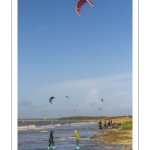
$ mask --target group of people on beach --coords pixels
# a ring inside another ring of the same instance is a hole
[[[108,127],[112,127],[113,123],[112,125],[112,120],[109,120],[107,124],[106,120],[105,119],[103,123],[100,119],[99,124],[99,129],[103,129],[104,126],[104,129],[108,129]]]
[[[54,145],[55,139],[54,141],[53,132],[55,131],[50,131],[49,144],[48,148],[49,150],[52,144],[52,149],[55,149]],[[79,149],[80,136],[78,132],[78,130],[74,130],[74,132],[76,139],[76,149]]]
[[[118,126],[122,125],[121,121],[120,123],[115,123],[117,122],[112,123],[112,120],[109,120],[107,124],[106,120],[103,121],[103,123],[100,119],[99,121],[99,130],[105,128],[103,129],[108,129],[108,127],[114,128],[118,128]]]

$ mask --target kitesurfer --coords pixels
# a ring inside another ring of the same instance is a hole
[[[53,133],[55,131],[50,131],[50,132],[49,145],[48,150],[50,147],[52,143],[52,148],[54,148],[54,144]]]
[[[78,132],[78,130],[74,130],[74,132],[76,139],[76,149],[79,149],[80,136]]]

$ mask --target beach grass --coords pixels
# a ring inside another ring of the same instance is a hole
[[[132,121],[129,121],[124,123],[123,122],[122,126],[119,127],[120,130],[132,130]]]

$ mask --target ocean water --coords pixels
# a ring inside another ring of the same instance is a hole
[[[54,132],[54,139],[56,140],[54,144],[56,148],[56,150],[75,150],[76,143],[75,138],[74,132],[75,128],[79,132],[81,139],[79,144],[80,148],[80,150],[113,150],[111,149],[118,150],[123,150],[118,146],[120,145],[113,145],[105,143],[106,144],[101,145],[98,140],[91,139],[90,137],[97,134],[101,134],[100,133],[97,129],[98,125],[98,122],[84,122],[78,121],[70,122],[70,126],[68,122],[68,121],[48,120],[19,120],[18,123],[18,150],[47,150],[47,148],[49,144],[49,139],[50,131],[53,130]]]

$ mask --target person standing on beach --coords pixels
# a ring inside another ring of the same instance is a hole
[[[109,128],[111,125],[110,121],[109,119],[108,126]]]
[[[48,148],[49,150],[52,143],[52,148],[55,148],[54,145],[53,132],[55,131],[50,131],[50,133],[49,144]]]
[[[110,123],[112,127],[112,119],[110,122]]]
[[[103,122],[99,121],[99,129],[102,129],[102,123]]]
[[[80,136],[78,132],[78,130],[74,130],[74,133],[76,137],[76,149],[79,149]]]
[[[104,124],[104,128],[107,129],[107,124],[105,119]]]

